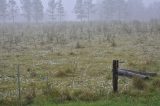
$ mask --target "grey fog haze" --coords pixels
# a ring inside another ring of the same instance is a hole
[[[64,8],[66,8],[67,15],[66,18],[70,20],[75,20],[76,18],[74,15],[73,8],[74,10],[74,5],[76,1],[77,0],[63,0],[64,6]],[[152,3],[155,2],[160,1],[160,0],[143,0],[143,2],[145,5],[146,6],[147,6]],[[46,8],[47,6],[47,1],[49,0],[42,0],[45,6]],[[94,0],[94,2],[97,2],[101,0],[99,0]],[[17,0],[17,1],[18,1],[19,0]]]
[[[26,5],[22,4],[23,3],[19,1],[24,1],[22,2],[26,3],[29,1],[22,0],[6,0],[6,1],[9,6],[9,1],[10,3],[10,7],[6,6],[6,13],[4,13],[5,11],[5,7],[1,6],[0,13],[1,21],[5,19],[5,21],[10,20],[19,22],[20,21],[26,21],[27,15],[31,14],[30,15],[30,17],[28,17],[30,21],[35,21],[46,22],[51,21],[51,17],[53,21],[75,21],[79,20],[83,21],[90,20],[137,20],[144,20],[159,19],[160,17],[159,13],[158,13],[160,9],[160,0],[52,0],[57,4],[55,8],[49,7],[48,6],[48,5],[51,0],[29,0],[31,3]],[[5,5],[3,4],[5,0],[0,0],[1,1],[1,5]],[[27,9],[28,10],[24,10],[23,6]],[[48,11],[50,11],[51,12],[49,14]],[[33,1],[34,1],[35,4],[33,4]],[[89,3],[91,4],[87,4],[87,2]]]

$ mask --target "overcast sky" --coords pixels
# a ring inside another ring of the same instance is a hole
[[[72,19],[70,20],[75,19],[75,16],[73,12],[74,5],[76,0],[62,0],[64,5],[66,15],[65,16],[67,19]],[[143,0],[144,3],[147,7],[147,5],[156,1],[160,1],[160,0]],[[50,0],[42,0],[43,1],[43,5],[44,5],[46,11],[46,8],[48,4],[48,1]],[[99,0],[93,0],[96,2],[97,1],[98,3]],[[20,1],[18,0],[17,0],[15,1]],[[73,18],[71,18],[71,17],[72,17]]]
[[[74,19],[75,17],[73,13],[73,11],[74,5],[76,0],[61,0],[63,1],[66,12],[67,16],[66,14],[66,18],[70,19],[68,18],[71,17]],[[155,2],[156,1],[160,1],[160,0],[143,0],[146,6],[151,3]],[[45,3],[43,4],[47,4],[48,0],[41,0]],[[95,0],[95,3],[97,1],[98,3],[99,0]]]

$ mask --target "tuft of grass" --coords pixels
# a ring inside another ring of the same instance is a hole
[[[116,105],[121,106],[136,106],[134,105],[139,106],[159,106],[160,104],[159,97],[160,99],[159,92],[154,92],[152,96],[149,96],[135,97],[125,94],[115,95],[114,98],[106,98],[102,99],[99,101],[92,101],[88,102],[84,101],[71,101],[63,103],[59,103],[59,104],[53,102],[47,101],[49,102],[45,101],[47,102],[43,101],[46,99],[38,100],[37,101],[42,103],[38,103],[34,102],[36,103],[28,106],[118,106]]]
[[[65,71],[65,73],[73,73],[73,70],[71,68],[67,68]]]
[[[62,70],[57,71],[54,76],[57,77],[66,77],[73,73],[73,70],[69,67],[66,68]]]
[[[35,90],[36,84],[35,83],[31,83],[30,86],[30,90],[26,93],[28,94],[24,97],[25,99],[25,103],[26,105],[31,104],[33,103],[34,99],[35,97],[36,99],[36,88]]]
[[[15,98],[11,98],[7,97],[6,99],[0,100],[0,106],[16,106],[17,102],[16,104],[17,100]]]
[[[87,91],[83,91],[79,96],[79,99],[83,101],[94,101],[98,99],[98,98],[95,93],[89,90],[85,90]]]
[[[98,97],[95,93],[88,89],[64,89],[62,90],[54,88],[47,93],[48,94],[44,93],[45,97],[46,96],[52,99],[50,100],[56,103],[63,103],[67,101],[88,101],[86,102],[90,101],[94,101],[98,100]]]
[[[68,76],[65,71],[60,71],[62,70],[58,71],[57,71],[54,76],[57,77],[64,77]]]
[[[26,105],[34,103],[33,102],[35,97],[31,94],[27,94],[29,95],[25,96],[25,103]]]
[[[31,72],[30,75],[31,78],[33,78],[37,77],[37,73],[35,72]]]
[[[78,49],[85,48],[78,42],[77,41],[75,48]]]
[[[57,52],[56,55],[59,56],[63,56],[63,54],[59,52]]]
[[[147,87],[147,85],[143,79],[136,77],[134,79],[133,77],[132,83],[133,87],[139,90],[145,90]]]
[[[117,45],[114,39],[111,41],[111,47],[116,47]]]
[[[66,89],[62,91],[61,92],[60,99],[60,103],[62,103],[66,101],[71,101],[73,99],[71,95],[70,90]]]
[[[88,89],[74,89],[73,91],[72,89],[71,95],[73,99],[73,100],[77,100],[80,101],[78,100],[83,101],[93,101],[98,100],[98,96],[92,91]]]
[[[70,56],[74,56],[77,55],[73,52],[70,52],[69,54]]]
[[[158,88],[160,88],[160,79],[155,79],[155,81],[154,79],[152,83],[153,87]]]

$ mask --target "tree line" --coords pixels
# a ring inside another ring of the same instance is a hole
[[[77,20],[81,21],[90,21],[95,20],[102,21],[119,20],[123,21],[124,20],[143,20],[156,19],[160,19],[160,14],[158,14],[160,9],[160,2],[152,3],[147,8],[141,0],[100,0],[95,3],[93,0],[75,0],[75,4],[73,10]],[[66,15],[64,6],[62,0],[47,0],[48,4],[47,9],[47,11],[44,10],[44,6],[41,0],[19,0],[21,4],[20,7],[18,4],[16,0],[0,0],[0,19],[4,22],[7,20],[11,20],[14,24],[16,20],[18,15],[19,14],[25,18],[27,22],[33,22],[31,21],[38,23],[38,22],[42,22],[44,18],[44,14],[47,14],[49,21],[54,22],[60,22],[60,23],[64,20]]]
[[[15,23],[15,19],[20,12],[21,11],[22,11],[20,15],[24,17],[25,18],[27,22],[31,22],[33,20],[37,23],[42,21],[44,17],[44,8],[43,4],[41,0],[20,0],[21,6],[22,7],[18,7],[18,5],[16,1],[17,0],[8,0],[10,1],[4,0],[0,0],[0,17],[3,22],[8,18],[10,21],[11,19],[13,23]],[[57,19],[57,20],[61,22],[64,15],[64,8],[62,2],[62,0],[54,1],[56,0],[49,0],[48,3],[48,7],[47,11],[48,15],[49,16],[51,21],[55,21],[56,17]]]

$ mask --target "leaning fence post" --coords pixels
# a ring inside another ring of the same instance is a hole
[[[113,60],[113,66],[112,70],[113,76],[112,81],[113,87],[113,91],[114,93],[118,92],[118,75],[119,61],[117,60]]]

